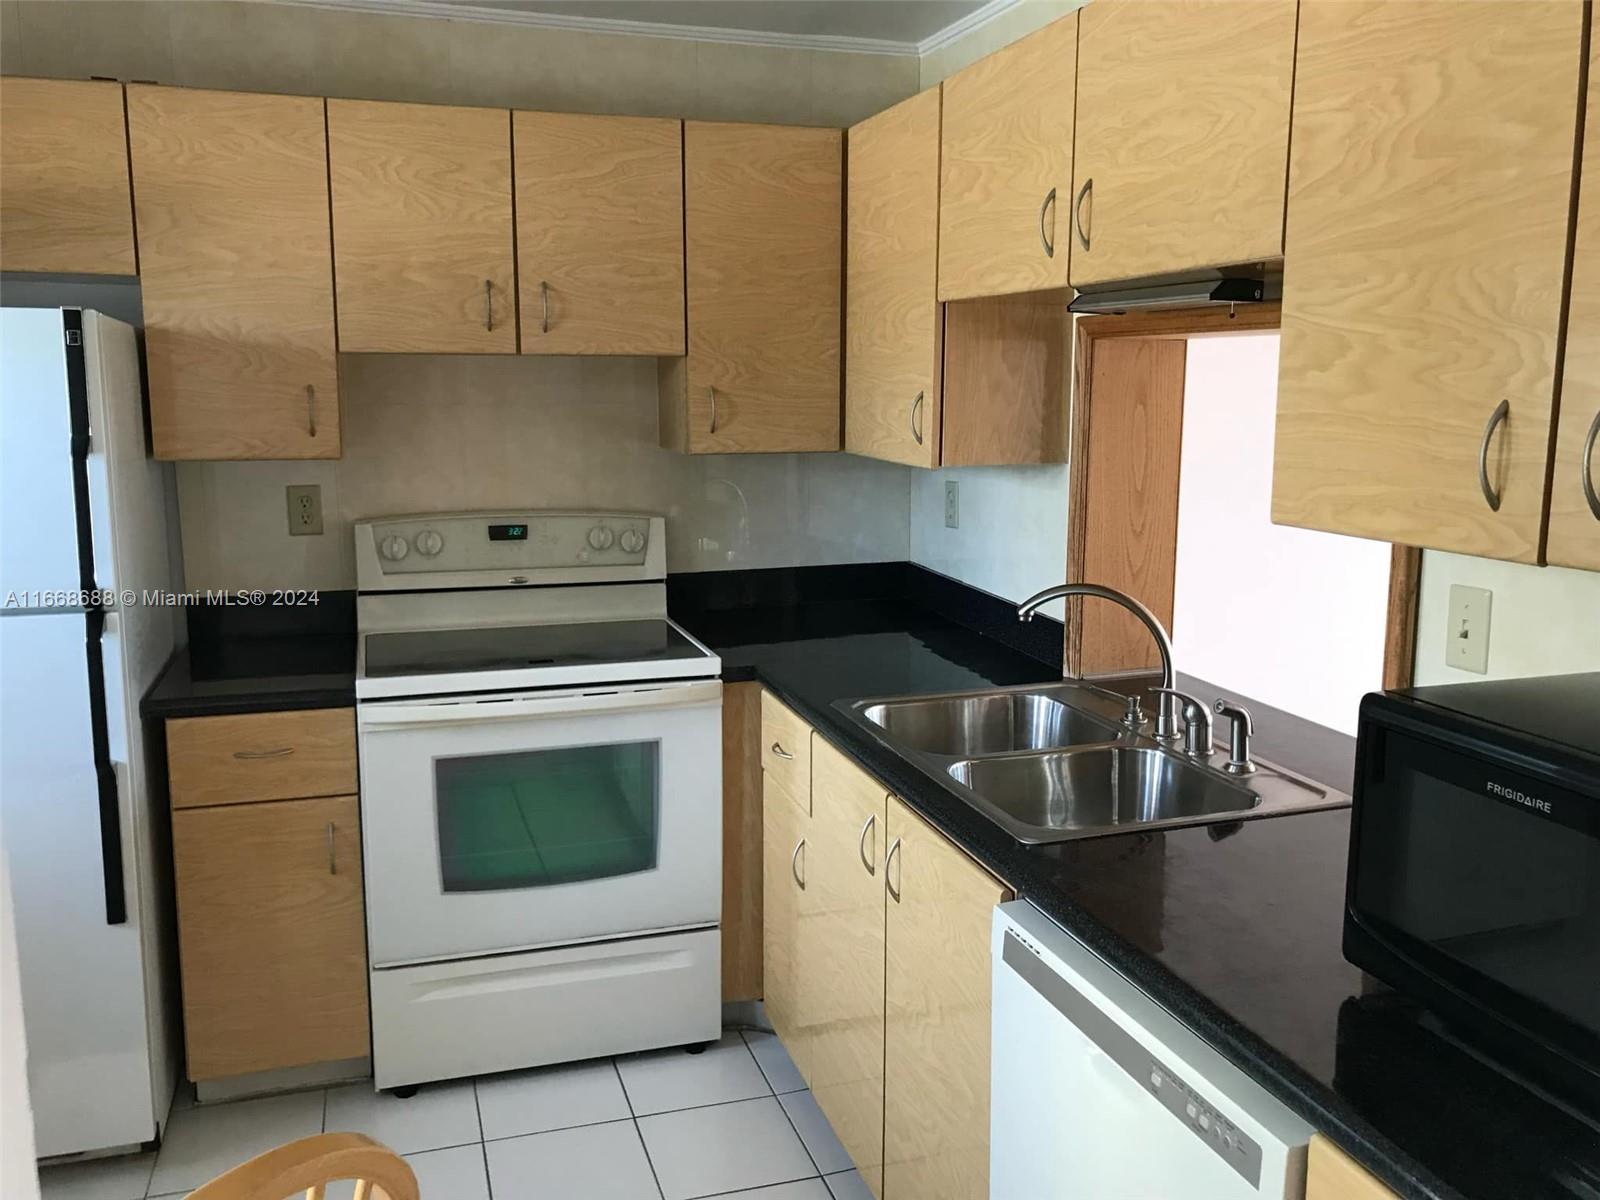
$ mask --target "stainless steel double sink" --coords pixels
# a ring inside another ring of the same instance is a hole
[[[1069,682],[936,695],[839,701],[836,705],[847,717],[942,786],[1026,843],[1054,842],[1134,830],[1222,822],[1347,805],[1350,798],[1264,761],[1248,776],[1233,776],[1220,769],[1227,755],[1190,756],[1122,723],[1126,697],[1088,683]]]

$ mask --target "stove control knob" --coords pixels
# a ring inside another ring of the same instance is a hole
[[[441,551],[443,544],[443,538],[436,530],[424,530],[416,535],[414,542],[415,549],[421,554],[427,557],[433,557]]]
[[[611,529],[603,526],[596,526],[590,530],[587,536],[588,545],[595,550],[600,551],[608,549],[613,543],[615,535]]]
[[[397,535],[389,535],[382,540],[379,548],[382,556],[391,561],[398,561],[404,559],[409,551],[409,545],[404,537]]]
[[[635,554],[642,550],[645,544],[645,536],[636,530],[628,529],[621,534],[619,543],[622,550],[629,554]]]

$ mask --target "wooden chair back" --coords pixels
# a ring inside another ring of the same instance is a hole
[[[414,1172],[402,1157],[365,1135],[354,1133],[330,1133],[307,1137],[266,1152],[229,1171],[191,1193],[187,1200],[290,1200],[301,1195],[307,1200],[325,1200],[327,1185],[342,1181],[355,1180],[354,1200],[421,1200]]]

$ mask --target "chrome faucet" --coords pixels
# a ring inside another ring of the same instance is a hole
[[[1181,702],[1177,699],[1176,680],[1170,637],[1154,614],[1141,602],[1112,588],[1090,583],[1068,583],[1047,588],[1026,599],[1017,609],[1019,620],[1027,621],[1042,604],[1057,598],[1081,596],[1105,599],[1124,607],[1144,624],[1157,644],[1162,666],[1162,687],[1151,690],[1159,693],[1155,738],[1164,741],[1176,741],[1180,735],[1178,729],[1178,710]]]
[[[1210,711],[1204,703],[1191,695],[1175,690],[1169,692],[1179,704],[1185,727],[1185,752],[1190,756],[1204,761],[1208,760],[1214,749]],[[1156,688],[1151,691],[1168,693],[1168,689]]]

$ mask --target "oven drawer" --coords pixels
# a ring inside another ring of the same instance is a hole
[[[717,1039],[720,1035],[720,936],[716,929],[374,971],[371,980],[375,1086],[381,1089]]]
[[[811,726],[768,692],[763,691],[761,718],[761,761],[765,776],[765,785],[778,787],[809,815],[811,808]]]
[[[351,794],[357,791],[357,761],[354,712],[350,707],[223,716],[171,719],[166,723],[171,801],[174,808]]]

